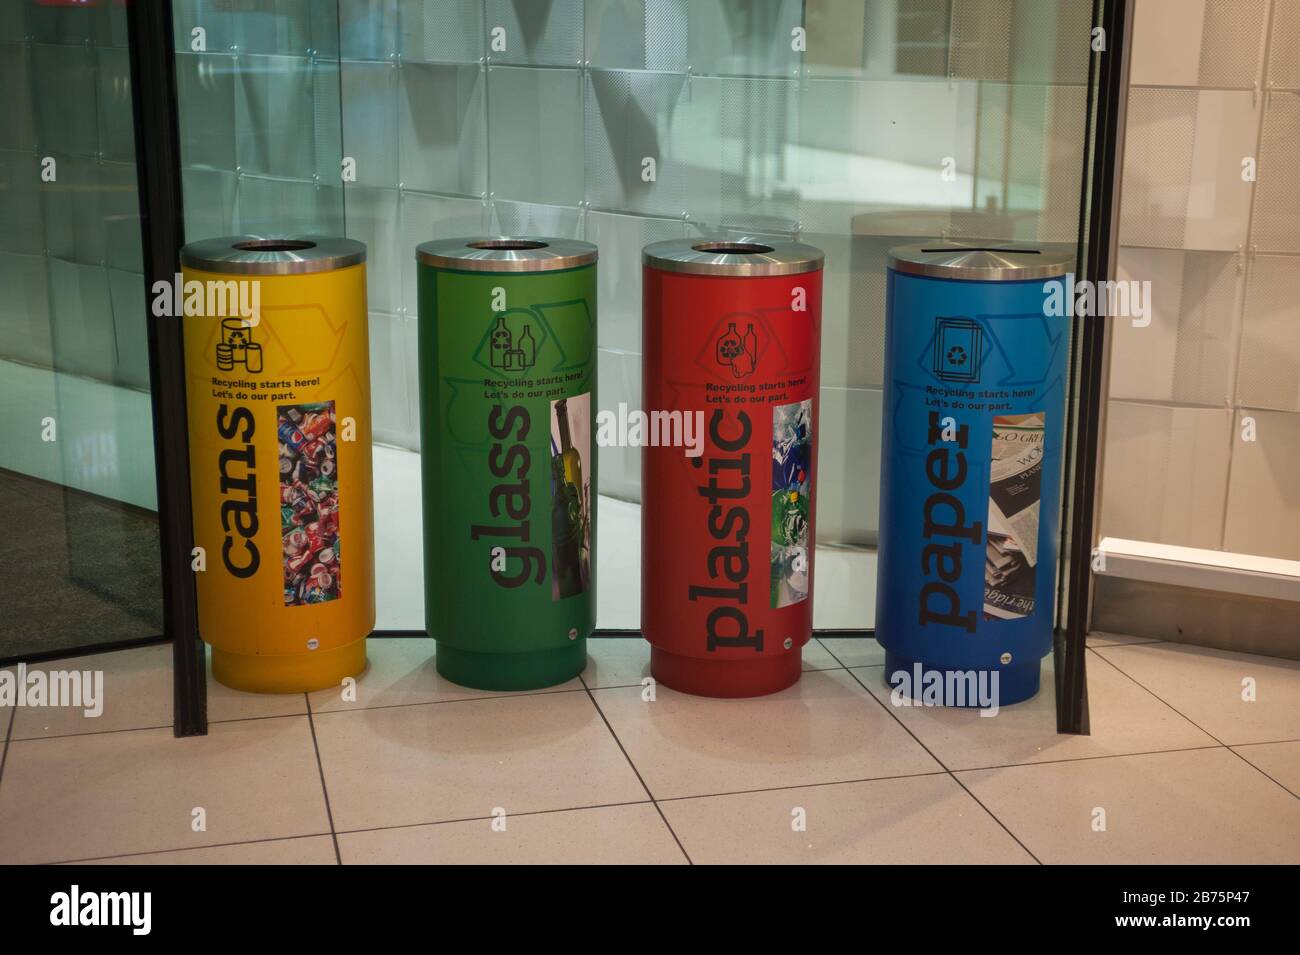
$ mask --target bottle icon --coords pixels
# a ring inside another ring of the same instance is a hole
[[[490,334],[490,363],[492,367],[504,370],[507,369],[507,355],[512,346],[512,335],[505,322],[505,314],[498,314],[493,328]]]
[[[736,325],[734,322],[728,324],[728,330],[717,340],[716,347],[717,359],[720,365],[731,366],[744,347]]]
[[[756,364],[757,337],[752,323],[748,324],[746,333],[742,336],[735,322],[729,322],[727,331],[720,335],[716,343],[716,357],[719,364],[730,368],[735,378],[744,378],[753,372]]]
[[[531,332],[531,324],[525,324],[519,333],[515,334],[507,323],[505,313],[498,313],[489,335],[490,357],[490,367],[506,371],[526,371],[535,365],[537,343]]]
[[[742,346],[741,353],[733,363],[733,367],[738,377],[744,377],[753,372],[756,364],[756,337],[753,324],[749,323],[745,336],[741,339]]]
[[[536,356],[536,343],[531,334],[531,325],[525,325],[522,335],[518,339],[516,346],[521,353],[522,368],[530,368],[535,364]],[[564,425],[567,429],[567,418]]]

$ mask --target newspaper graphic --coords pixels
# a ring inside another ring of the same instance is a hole
[[[995,416],[993,423],[986,551],[984,615],[985,620],[1020,619],[1034,614],[1045,417],[1043,413]]]

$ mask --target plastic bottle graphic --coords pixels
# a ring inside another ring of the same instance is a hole
[[[739,377],[745,376],[753,372],[756,364],[756,337],[752,323],[747,326],[747,331],[741,342],[743,348],[734,363],[735,368]]]
[[[517,347],[521,353],[522,369],[530,368],[535,364],[536,354],[536,343],[531,334],[531,325],[525,325],[522,335],[518,338]]]

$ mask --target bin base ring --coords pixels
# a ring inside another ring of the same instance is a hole
[[[525,652],[475,652],[452,647],[440,642],[437,647],[435,661],[438,674],[456,684],[473,689],[503,691],[536,690],[556,685],[577,677],[587,665],[586,638],[577,638],[567,645],[546,650]]]
[[[261,693],[291,693],[308,692],[337,686],[347,677],[359,675],[366,668],[366,639],[362,638],[340,647],[295,654],[273,655],[244,654],[212,647],[211,654],[213,676],[221,684],[241,691]]]
[[[1040,661],[1036,659],[1025,663],[990,668],[999,675],[995,705],[1002,707],[1026,701],[1036,696],[1039,690],[1041,669]],[[916,684],[916,666],[920,663],[922,680],[929,680],[929,673],[937,673],[946,682],[946,674],[969,674],[974,668],[940,667],[908,659],[887,650],[885,658],[884,681],[891,690],[895,687],[890,681],[892,675],[901,670],[909,676],[904,688],[910,687],[914,692],[904,694],[917,702],[923,702],[924,684],[919,689]],[[977,699],[961,703],[945,702],[941,705],[970,708],[981,706]]]
[[[780,654],[752,660],[711,660],[671,653],[651,646],[651,674],[656,681],[671,689],[698,696],[725,698],[738,698],[768,695],[790,687],[799,680],[802,668],[802,646]]]

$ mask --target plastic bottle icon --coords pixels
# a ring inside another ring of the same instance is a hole
[[[753,324],[749,324],[745,335],[742,340],[742,350],[737,359],[733,364],[738,376],[743,377],[753,372],[756,364],[756,337]]]

